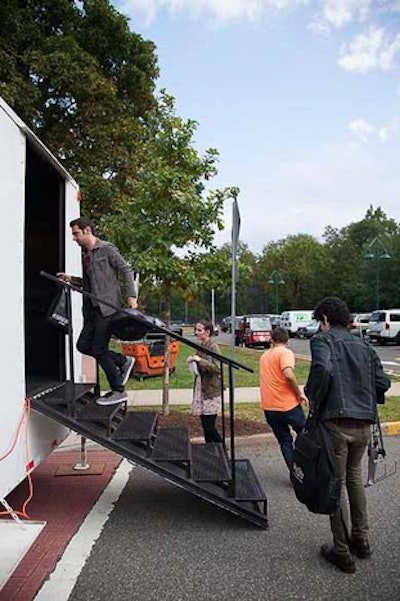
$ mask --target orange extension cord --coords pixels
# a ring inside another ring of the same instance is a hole
[[[26,466],[30,465],[29,464],[29,426],[31,411],[30,397],[25,397],[24,409],[21,416],[13,441],[9,450],[4,455],[0,457],[0,461],[1,461],[8,457],[13,451],[18,441],[23,424],[25,423],[24,432],[24,446],[25,450]],[[27,519],[31,519],[25,509],[33,497],[33,484],[30,472],[27,471],[29,490],[29,495],[22,507],[22,511],[9,510],[0,512],[0,516],[9,515],[16,515]]]

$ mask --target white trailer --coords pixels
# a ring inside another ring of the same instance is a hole
[[[40,276],[41,269],[55,275],[59,270],[78,275],[81,271],[80,249],[71,239],[69,221],[79,216],[79,190],[76,182],[37,137],[18,117],[2,98],[0,98],[0,160],[1,202],[3,217],[2,233],[0,237],[0,256],[2,282],[0,328],[2,347],[0,365],[0,499],[5,497],[67,436],[69,429],[32,410],[27,438],[24,427],[18,429],[21,420],[26,418],[26,399],[63,383],[69,376],[67,337],[46,322],[46,312],[56,291],[54,283]],[[72,294],[72,310],[74,329],[74,360],[75,382],[86,382],[85,372],[89,371],[93,374],[92,365],[75,350],[76,339],[82,325],[81,294]]]

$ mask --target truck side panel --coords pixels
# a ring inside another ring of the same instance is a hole
[[[0,97],[0,158],[1,198],[4,216],[0,248],[1,273],[3,282],[1,300],[0,332],[3,349],[0,365],[1,388],[0,401],[0,496],[5,497],[68,435],[69,430],[57,423],[35,412],[31,413],[28,425],[25,400],[28,387],[27,375],[40,378],[42,365],[43,385],[46,389],[47,367],[51,359],[53,366],[57,364],[52,357],[57,351],[57,343],[48,348],[46,341],[58,339],[56,333],[45,336],[45,311],[50,299],[40,294],[44,287],[37,273],[43,268],[41,258],[51,254],[51,271],[64,270],[77,275],[81,274],[81,250],[72,240],[69,225],[70,220],[79,216],[78,185],[48,150]],[[75,346],[82,324],[82,296],[73,292],[74,358],[75,381],[94,381],[83,373],[83,359]],[[59,372],[60,382],[68,375],[68,351],[65,351],[65,363],[61,352],[59,358],[61,368]],[[94,371],[92,358],[85,358],[92,375]],[[61,334],[60,348],[67,344],[67,338]],[[32,251],[36,252],[39,244],[43,250],[32,259]],[[35,327],[31,326],[30,310],[34,312]],[[45,165],[40,172],[35,175],[36,165]],[[51,193],[47,185],[46,173],[51,179]],[[39,210],[27,210],[34,202]],[[55,234],[52,223],[60,223]],[[47,227],[43,227],[43,219],[49,219]],[[27,230],[30,237],[27,244]]]
[[[12,122],[4,111],[0,108],[0,161],[1,205],[3,209],[3,224],[0,242],[2,289],[0,304],[1,309],[0,324],[0,337],[2,345],[0,368],[1,391],[0,398],[0,459],[0,495],[5,496],[25,475],[25,465],[22,438],[12,454],[3,457],[11,447],[24,409],[25,387],[24,343],[24,196],[25,184],[25,139],[16,125]]]

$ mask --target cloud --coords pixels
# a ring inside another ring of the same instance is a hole
[[[120,0],[119,7],[123,12],[150,24],[154,19],[159,11],[165,10],[171,13],[185,13],[194,18],[202,16],[210,18],[213,22],[221,25],[237,19],[244,19],[250,22],[255,22],[272,12],[281,12],[308,5],[311,0]]]
[[[338,61],[339,66],[349,71],[365,73],[374,69],[386,71],[393,69],[395,65],[395,59],[400,50],[400,34],[398,34],[390,41],[383,28],[371,27],[367,33],[357,35],[349,45],[345,44],[340,51],[340,57]]]
[[[400,181],[396,167],[398,158],[387,145],[355,145],[331,142],[317,148],[303,148],[301,160],[295,152],[284,160],[265,157],[267,167],[263,173],[238,182],[241,192],[238,199],[241,215],[241,226],[240,239],[247,243],[252,251],[259,253],[268,242],[301,232],[320,238],[328,225],[339,228],[364,218],[369,205],[381,206],[389,217],[400,220],[400,207],[398,200]],[[230,241],[231,204],[226,207],[226,229],[217,236],[217,245]],[[265,212],[270,218],[260,218],[260,199]]]
[[[389,133],[389,131],[387,127],[381,127],[378,131],[378,136],[381,142],[383,142],[383,143],[387,141]]]
[[[377,140],[382,143],[387,142],[390,136],[394,134],[398,131],[398,119],[396,116],[389,124],[381,126],[374,126],[363,118],[356,119],[350,122],[348,126],[349,130],[354,134],[358,141],[364,144]]]
[[[375,127],[362,118],[354,120],[349,123],[349,129],[361,142],[366,143],[370,140],[371,135],[375,133]]]
[[[373,0],[321,0],[321,7],[314,16],[310,24],[309,28],[318,33],[328,33],[333,29],[340,29],[348,25],[354,21],[364,21],[369,15],[373,4]]]

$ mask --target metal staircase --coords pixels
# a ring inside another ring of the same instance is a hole
[[[221,388],[222,397],[223,443],[196,444],[191,441],[187,427],[163,428],[158,426],[158,413],[149,411],[128,411],[126,402],[111,406],[96,405],[95,384],[73,384],[73,370],[70,365],[71,380],[52,389],[31,397],[31,405],[33,409],[53,419],[85,437],[98,443],[199,497],[237,515],[262,528],[268,528],[267,498],[249,459],[235,459],[233,369],[250,369],[219,354],[206,351],[229,368],[229,415],[225,410],[223,382]],[[203,350],[194,342],[157,325],[158,330],[192,347]],[[225,438],[225,421],[229,422],[230,442],[228,451]],[[54,280],[60,285],[66,285],[48,274],[42,274]],[[69,339],[72,345],[72,324]],[[70,348],[70,357],[72,361],[72,353]]]

